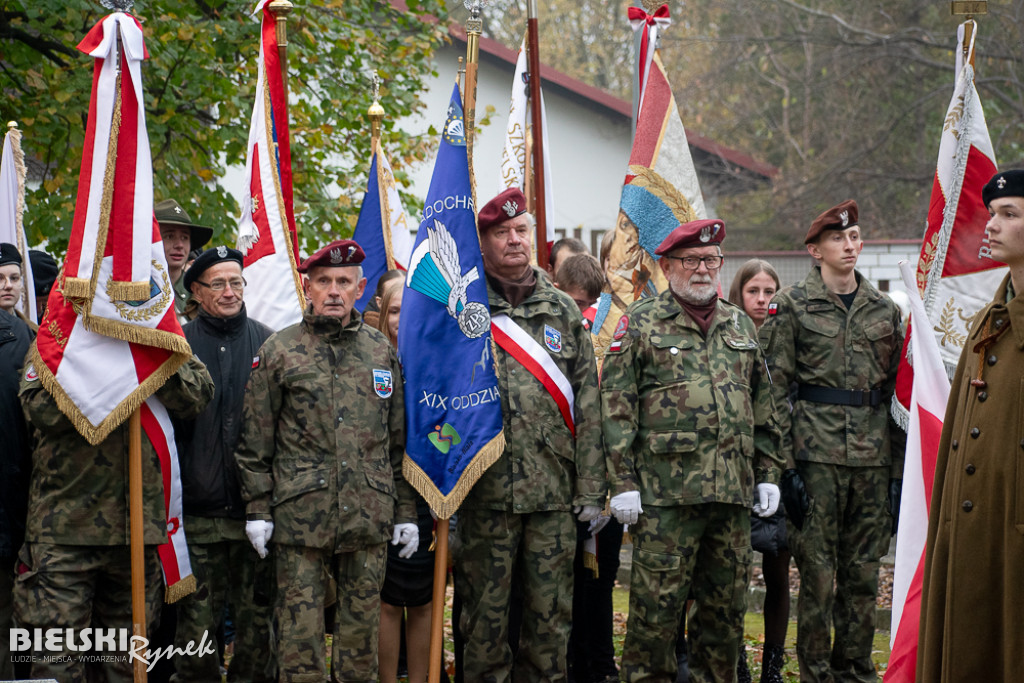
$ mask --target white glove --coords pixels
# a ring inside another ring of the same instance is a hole
[[[258,520],[246,521],[245,531],[248,538],[261,559],[267,557],[267,545],[273,533],[274,525],[273,521]]]
[[[639,516],[643,511],[639,491],[629,491],[613,496],[610,502],[610,508],[619,523],[626,524],[635,524]]]
[[[756,486],[756,492],[759,499],[753,506],[754,513],[761,517],[769,517],[775,514],[778,508],[780,500],[780,489],[776,484],[768,483],[763,483]]]
[[[590,505],[586,505],[582,506],[575,506],[572,511],[577,515],[577,519],[581,522],[590,522],[600,515],[602,508],[598,506]]]
[[[611,516],[601,515],[590,522],[588,530],[591,535],[592,536],[596,537],[599,532],[610,522]]]
[[[399,557],[406,559],[410,557],[417,551],[419,543],[419,532],[417,524],[411,523],[399,523],[394,526],[392,545],[398,545],[400,544],[404,546],[399,552]]]

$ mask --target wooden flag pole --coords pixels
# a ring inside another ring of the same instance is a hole
[[[532,180],[534,203],[534,214],[536,222],[536,249],[539,266],[544,269],[548,267],[549,257],[547,246],[546,218],[545,171],[543,160],[543,120],[541,102],[541,83],[537,18],[537,0],[528,0],[527,45],[527,60],[529,76],[529,97],[531,113],[532,141]]]
[[[380,205],[387,269],[392,271],[397,267],[392,248],[391,215],[385,174],[383,170],[384,164],[381,142],[382,121],[385,115],[385,111],[379,100],[379,91],[380,79],[375,69],[372,79],[372,86],[373,102],[369,108],[367,114],[371,122],[371,143],[372,153],[378,157],[373,171],[376,175]]]
[[[463,109],[468,163],[474,202],[477,207],[473,151],[475,134],[475,104],[479,55],[479,39],[482,32],[482,20],[479,14],[486,2],[482,0],[464,0],[464,5],[470,12],[470,16],[466,23],[467,43],[467,52],[465,70],[465,86],[463,90]]]
[[[129,417],[129,471],[130,555],[132,586],[132,603],[133,635],[146,639],[146,586],[145,555],[143,519],[143,495],[141,449],[141,425],[140,412],[138,408]],[[143,658],[133,660],[134,682],[145,683],[147,679],[147,666],[144,651]]]
[[[440,683],[440,675],[443,662],[443,652],[444,610],[446,602],[448,539],[450,524],[450,519],[437,519],[434,565],[434,576],[431,611],[430,657],[428,671],[428,683]]]
[[[276,19],[275,29],[285,100],[288,101],[287,46],[287,19],[293,8],[293,4],[288,0],[273,0],[267,6]]]

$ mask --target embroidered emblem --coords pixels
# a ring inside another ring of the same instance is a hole
[[[627,316],[623,315],[617,324],[613,334],[613,340],[619,340],[623,338],[627,332],[629,320]]]
[[[622,341],[613,341],[609,347],[609,351],[614,352],[620,351],[622,346]]]
[[[35,381],[38,379],[38,375],[35,369],[33,364],[29,364],[26,370],[25,380],[29,382]]]
[[[259,206],[260,198],[258,195],[253,195],[251,199],[252,203],[252,208],[251,212],[254,216],[259,210]]]
[[[767,310],[767,314],[773,316],[777,314],[778,308],[778,303],[770,303]]]
[[[442,454],[447,454],[453,445],[457,445],[461,442],[461,438],[456,429],[450,424],[446,422],[442,425],[435,426],[435,430],[428,435],[428,439]]]
[[[545,325],[544,336],[545,344],[550,351],[557,353],[562,350],[562,336],[560,332],[548,325]]]
[[[252,363],[252,369],[255,369],[259,367],[260,363],[260,356],[258,355],[253,358]]]
[[[848,226],[849,220],[849,211],[845,210],[841,212],[839,217],[841,221],[841,223],[844,228]]]
[[[509,217],[514,217],[518,209],[518,203],[511,200],[509,200],[501,207]]]
[[[173,209],[176,214],[180,214],[182,213],[182,209],[179,206],[175,206],[174,209]]]
[[[374,390],[377,395],[382,398],[389,398],[392,394],[393,389],[392,380],[392,375],[391,370],[373,369]]]
[[[226,246],[221,245],[217,247],[217,256],[222,259],[226,258],[228,254]]]
[[[1006,183],[1005,177],[1002,176],[1001,175],[996,184],[999,189],[1003,189],[1005,187]]]
[[[331,249],[329,253],[330,261],[333,264],[340,264],[344,262],[344,258],[340,248],[336,246],[336,248]]]

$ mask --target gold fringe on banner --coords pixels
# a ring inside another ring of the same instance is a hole
[[[165,591],[165,603],[172,604],[193,593],[197,588],[197,581],[194,573],[181,579],[175,584],[166,586]]]
[[[502,431],[480,449],[463,472],[457,484],[449,494],[443,495],[428,475],[406,454],[403,461],[403,476],[422,496],[439,519],[449,519],[457,510],[474,485],[488,468],[498,460],[505,448],[505,437]]]
[[[150,282],[138,282],[113,282],[107,288],[107,294],[111,300],[122,301],[145,301],[150,298],[151,286]]]

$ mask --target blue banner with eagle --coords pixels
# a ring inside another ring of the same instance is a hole
[[[441,519],[451,517],[483,472],[497,460],[504,448],[503,422],[497,377],[492,354],[491,322],[468,161],[463,114],[457,85],[451,98],[432,177],[407,274],[398,334],[398,352],[404,370],[407,438],[403,473]]]

